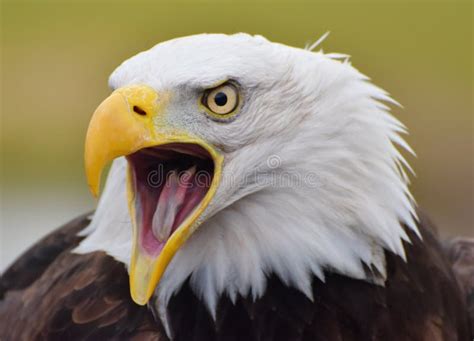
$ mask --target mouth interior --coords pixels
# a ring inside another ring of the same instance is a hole
[[[191,214],[197,208],[209,189],[214,175],[214,163],[208,151],[199,145],[184,143],[173,143],[155,147],[146,148],[127,156],[131,171],[132,187],[135,194],[135,208],[139,242],[140,247],[149,255],[155,257],[161,252],[168,239]]]

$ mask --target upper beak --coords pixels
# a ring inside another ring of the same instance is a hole
[[[89,187],[93,195],[97,196],[99,192],[101,174],[104,167],[115,158],[129,155],[144,148],[172,143],[191,143],[199,145],[208,151],[214,161],[215,171],[211,186],[199,205],[169,238],[160,254],[154,258],[144,252],[139,245],[138,231],[135,212],[135,195],[130,176],[130,166],[127,177],[128,189],[128,200],[131,218],[133,225],[133,243],[130,270],[130,288],[132,297],[136,303],[143,305],[147,303],[154,291],[167,266],[176,252],[198,226],[197,221],[213,197],[220,179],[223,157],[216,149],[204,141],[183,130],[172,128],[165,122],[164,111],[169,97],[165,94],[159,94],[150,87],[146,86],[131,86],[118,89],[99,105],[91,119],[87,133],[85,147],[85,169]]]

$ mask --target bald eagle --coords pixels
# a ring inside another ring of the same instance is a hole
[[[0,289],[0,340],[80,339],[153,340],[470,340],[474,303],[474,241],[462,238],[441,246],[428,219],[416,207],[408,188],[407,163],[398,149],[411,150],[401,136],[406,128],[389,113],[388,105],[397,103],[350,64],[347,56],[295,48],[269,41],[260,36],[204,34],[164,42],[123,62],[110,76],[109,84],[114,92],[98,106],[90,121],[85,144],[85,168],[91,192],[98,196],[102,169],[113,160],[96,212],[75,219],[37,243],[2,274]]]

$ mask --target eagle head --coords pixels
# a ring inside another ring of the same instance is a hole
[[[271,42],[260,36],[203,34],[164,42],[125,61],[110,76],[111,95],[101,103],[91,118],[85,145],[85,165],[90,190],[98,195],[102,168],[114,160],[91,225],[82,233],[87,236],[75,252],[102,250],[126,264],[130,277],[131,296],[136,303],[165,307],[171,296],[188,280],[193,290],[214,313],[219,296],[226,294],[234,301],[239,295],[257,298],[263,294],[269,274],[277,276],[285,283],[312,297],[311,282],[314,275],[324,281],[325,270],[383,285],[385,277],[384,249],[404,257],[403,240],[408,240],[403,225],[416,231],[414,206],[404,168],[408,166],[395,145],[411,150],[400,136],[406,128],[390,114],[386,103],[396,103],[352,66],[345,55],[314,52]]]

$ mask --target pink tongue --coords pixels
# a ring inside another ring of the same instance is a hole
[[[189,184],[189,180],[195,172],[195,166],[186,172],[188,176],[183,176],[179,179],[176,171],[174,170],[169,173],[166,179],[166,182],[158,200],[156,208],[152,220],[152,230],[154,235],[157,240],[162,242],[167,240],[171,233],[177,214],[183,203]]]
[[[143,223],[141,227],[141,240],[142,246],[148,254],[156,256],[160,253],[170,236],[190,214],[199,203],[205,195],[208,189],[206,185],[199,184],[196,175],[196,167],[194,166],[184,172],[179,174],[174,170],[168,173],[166,177],[166,181],[159,194],[156,204],[156,208],[146,204],[153,202],[151,192],[144,192],[147,193],[143,198]]]

